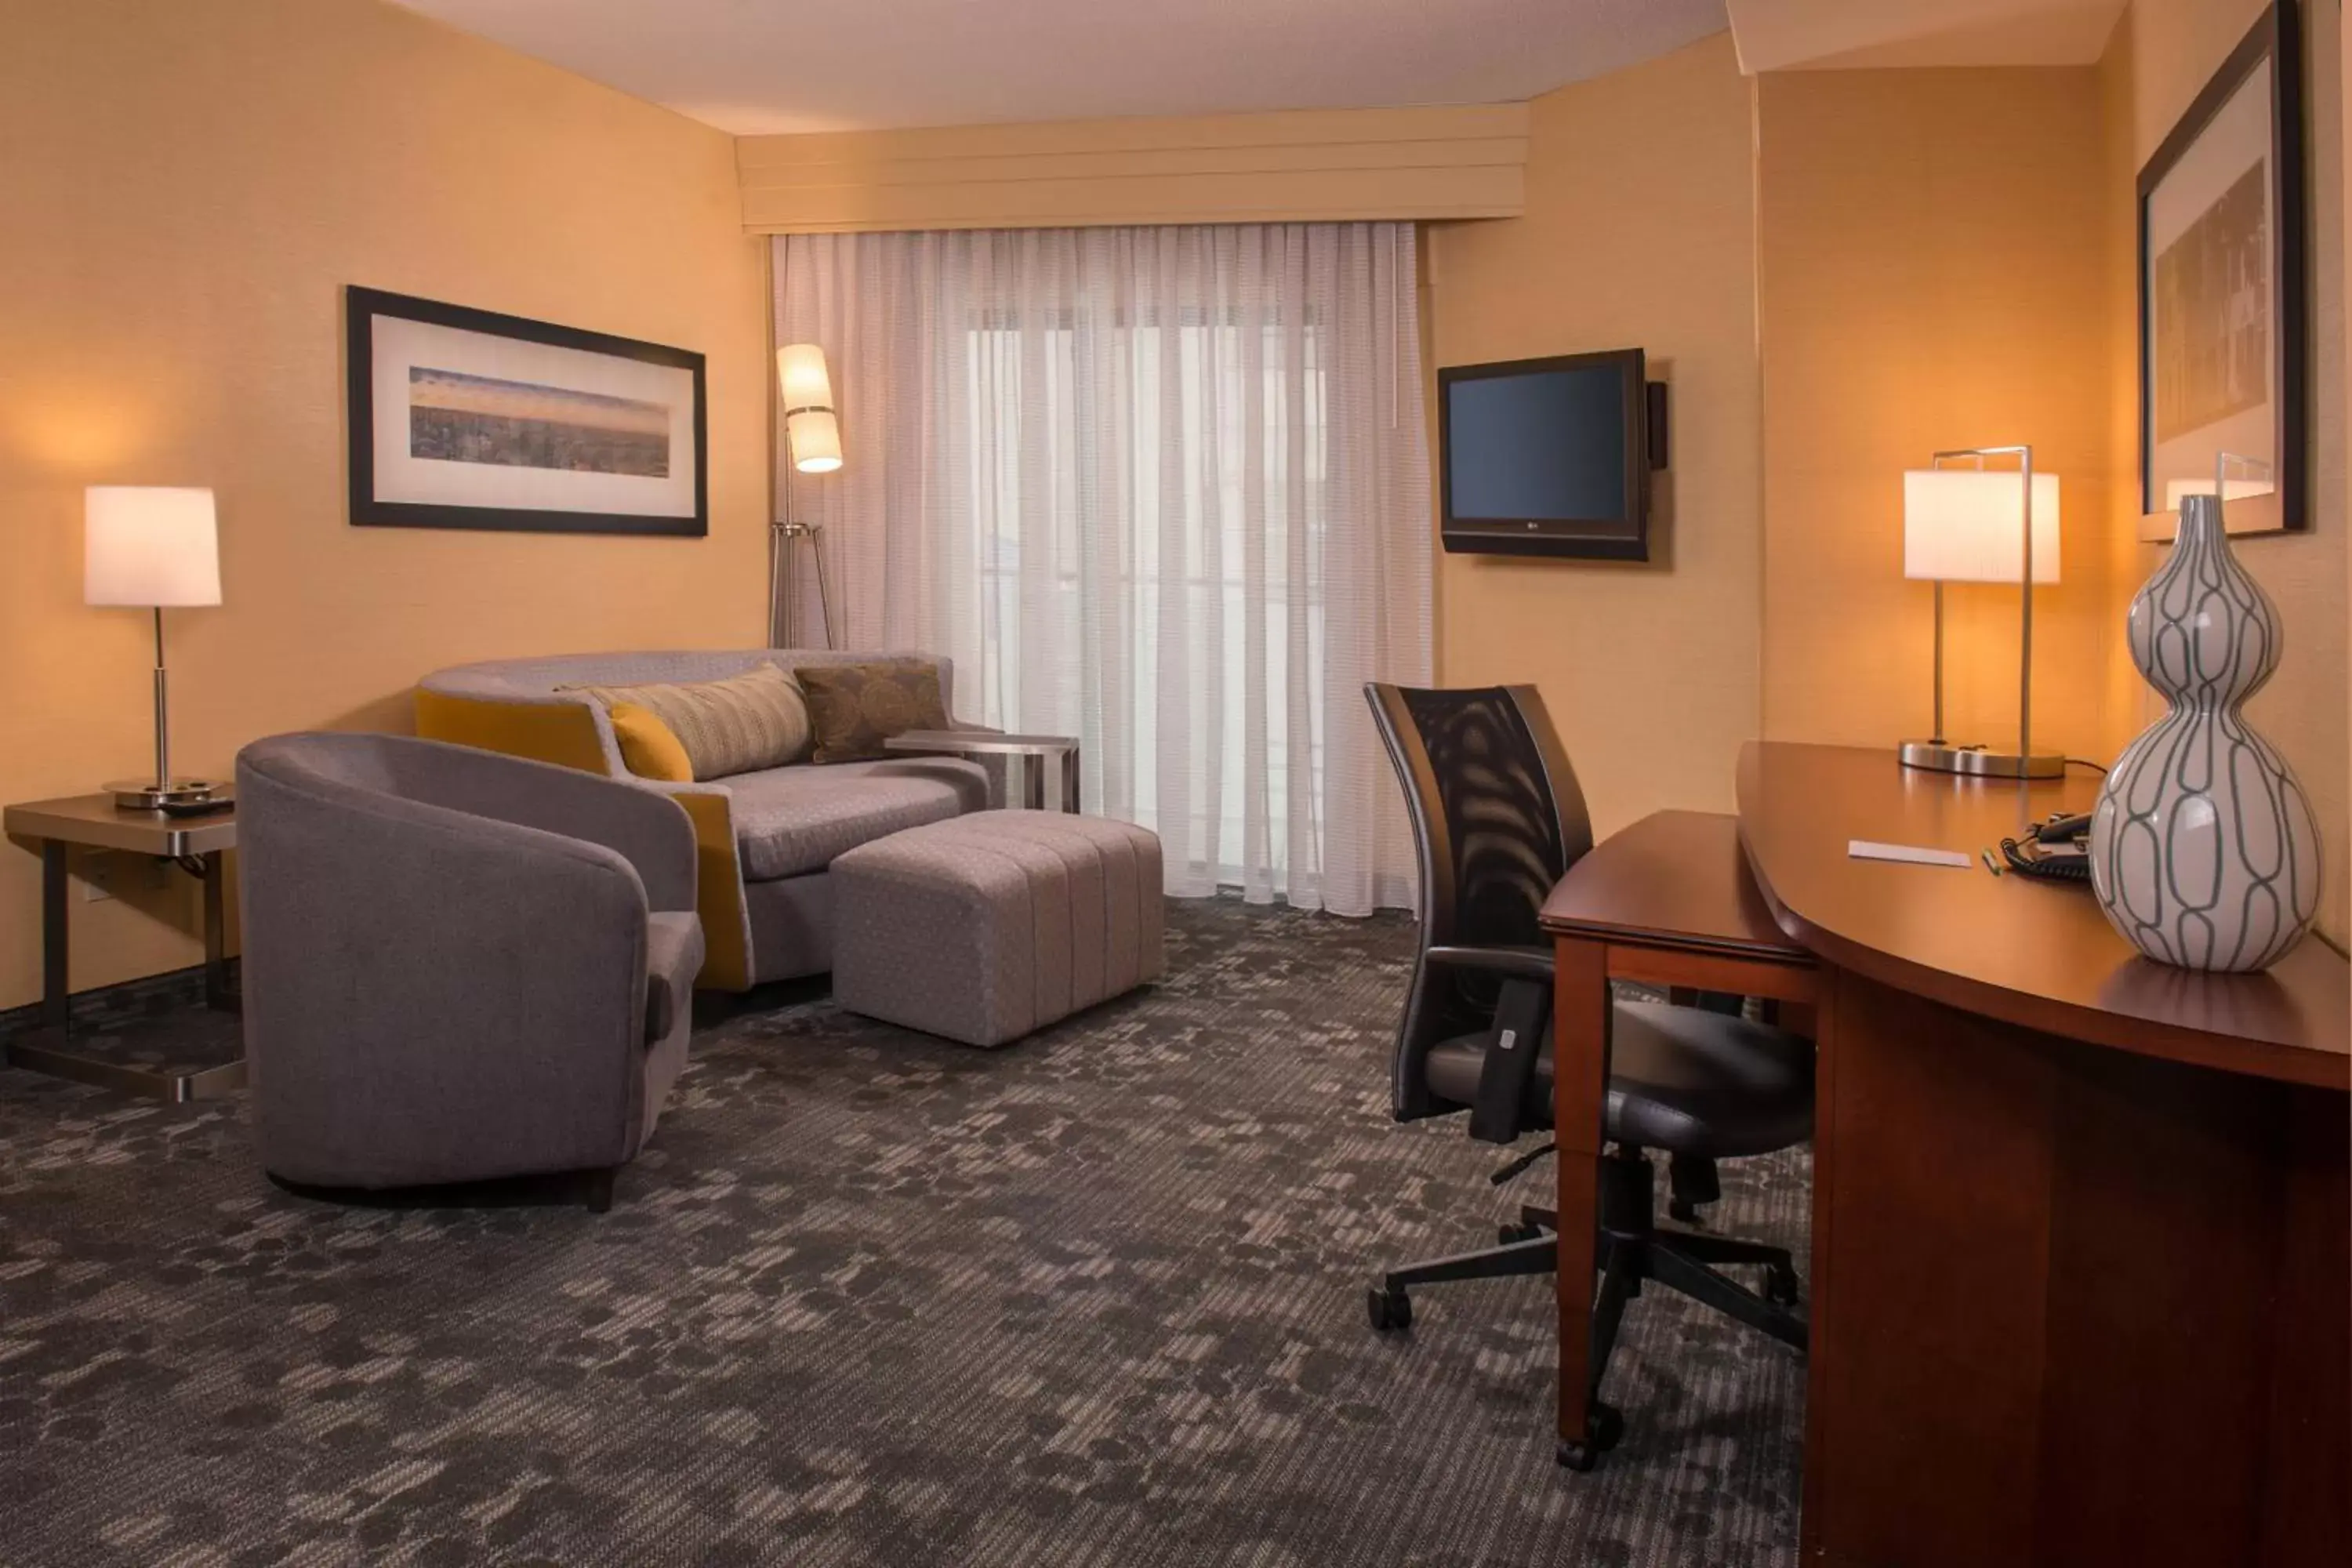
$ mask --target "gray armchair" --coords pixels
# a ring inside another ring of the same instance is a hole
[[[275,737],[246,747],[237,761],[246,1034],[262,1163],[278,1179],[307,1185],[377,1189],[579,1172],[593,1209],[609,1205],[612,1173],[643,1148],[687,1054],[693,984],[703,959],[693,824],[674,800],[579,771],[439,742],[382,735],[312,733]]]

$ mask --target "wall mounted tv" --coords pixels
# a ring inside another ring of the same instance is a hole
[[[1665,466],[1665,388],[1647,381],[1644,352],[1634,349],[1440,369],[1439,376],[1440,464],[1444,548],[1449,552],[1642,561],[1649,559],[1650,473]]]

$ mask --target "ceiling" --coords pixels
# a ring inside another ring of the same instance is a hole
[[[2079,66],[2098,61],[2126,5],[2126,0],[1728,0],[1728,9],[1743,67],[1749,73],[1785,68],[1933,66]]]
[[[1655,57],[1725,27],[1723,0],[394,0],[399,5],[738,134],[1328,108],[1510,101]]]

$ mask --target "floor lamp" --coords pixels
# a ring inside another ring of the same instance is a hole
[[[824,349],[813,343],[786,345],[776,352],[787,463],[781,488],[781,518],[772,524],[770,644],[776,647],[796,647],[798,611],[793,551],[804,539],[815,565],[824,647],[832,647],[829,596],[822,550],[822,524],[795,521],[793,513],[793,473],[820,474],[838,471],[843,462],[839,429]]]

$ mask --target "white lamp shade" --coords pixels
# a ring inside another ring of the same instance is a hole
[[[85,532],[85,602],[102,606],[169,607],[217,605],[222,603],[214,494],[210,489],[106,486],[86,489]]]
[[[786,437],[794,468],[803,473],[822,473],[838,470],[843,462],[838,423],[835,415],[828,408],[812,408],[786,416]]]
[[[824,352],[818,344],[800,343],[784,346],[777,351],[777,365],[782,408],[788,417],[797,411],[807,409],[831,409],[834,402]]]
[[[2022,576],[2025,486],[2017,471],[1948,469],[1909,471],[1905,474],[1905,575],[1912,579],[1961,583],[2019,584]],[[2060,580],[2060,485],[2057,476],[2037,472],[2032,476],[2033,582],[2053,584]]]

